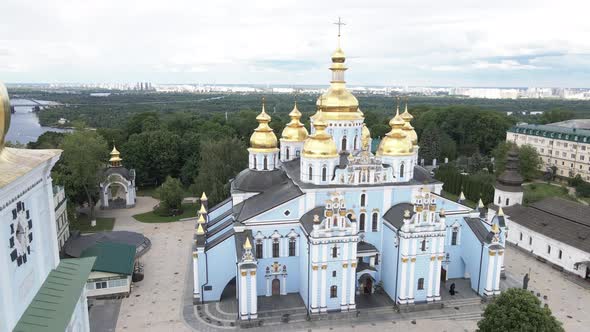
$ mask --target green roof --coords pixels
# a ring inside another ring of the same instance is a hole
[[[135,246],[126,244],[110,242],[98,242],[93,246],[88,248],[82,252],[81,257],[96,257],[96,261],[91,271],[96,271],[114,273],[118,274],[131,275],[133,272],[136,250]]]
[[[523,124],[519,124],[512,127],[508,130],[510,132],[543,137],[551,139],[557,139],[570,141],[584,143],[590,143],[590,130],[574,128],[565,127],[553,125]]]
[[[21,317],[13,331],[16,332],[27,332],[31,331],[40,332],[46,331],[57,332],[65,331],[70,321],[78,301],[82,293],[93,265],[95,261],[94,257],[85,258],[67,259],[61,260],[58,266],[50,272],[45,281]]]

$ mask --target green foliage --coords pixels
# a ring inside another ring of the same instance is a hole
[[[184,193],[180,180],[168,176],[162,185],[158,188],[157,192],[160,199],[160,203],[157,209],[156,214],[163,216],[176,215],[183,212],[179,210],[181,209],[181,205]]]
[[[145,213],[133,215],[133,218],[141,222],[148,223],[154,223],[173,222],[178,221],[185,218],[196,217],[197,210],[200,205],[196,204],[182,204],[181,209],[182,213],[177,215],[169,216],[165,216],[159,215],[154,211],[150,211]]]
[[[580,197],[590,197],[590,183],[584,181],[579,173],[575,177],[568,180],[568,185],[575,188],[576,190],[576,195]]]
[[[28,143],[27,147],[31,149],[57,149],[61,145],[66,134],[64,133],[48,131],[38,137],[37,141]]]
[[[539,120],[539,123],[544,124],[558,122],[573,119],[575,115],[573,111],[560,109],[553,109],[542,114]]]
[[[78,205],[88,204],[90,208],[90,218],[94,218],[94,208],[99,196],[99,184],[102,180],[102,170],[106,163],[108,152],[108,147],[102,136],[91,130],[76,129],[73,133],[66,134],[63,140],[61,147],[63,150],[61,161],[54,169],[54,176],[56,183],[64,185],[68,199]]]
[[[85,214],[81,214],[75,219],[69,219],[69,227],[70,231],[77,230],[83,233],[89,233],[105,231],[109,231],[113,230],[115,222],[115,218],[96,218],[96,223],[95,227],[91,226],[91,219]]]
[[[200,158],[198,175],[195,179],[195,183],[191,191],[197,195],[202,192],[206,192],[211,206],[225,199],[229,194],[229,188],[228,181],[240,171],[247,167],[248,157],[248,153],[245,144],[237,138],[227,138],[217,141],[202,141],[200,147]]]
[[[495,166],[495,173],[498,177],[505,169],[508,152],[512,149],[517,149],[519,160],[519,172],[525,180],[531,180],[538,177],[539,173],[539,168],[542,163],[542,161],[536,149],[530,145],[526,144],[519,147],[512,142],[502,142],[493,150],[492,155],[494,156]]]
[[[476,202],[481,198],[485,205],[493,202],[494,193],[494,189],[493,185],[494,177],[490,174],[486,172],[481,172],[470,175],[461,174],[453,165],[441,165],[435,173],[435,178],[440,181],[444,182],[443,190],[457,196],[463,191],[466,198],[471,201]]]
[[[478,322],[478,327],[480,332],[505,331],[558,332],[564,330],[559,321],[552,315],[551,310],[547,307],[542,307],[540,300],[526,290],[514,288],[505,291],[487,306],[483,315],[483,319]]]
[[[523,200],[524,204],[530,204],[541,200],[548,197],[558,197],[570,200],[574,200],[574,198],[569,195],[567,188],[555,185],[543,183],[535,183],[524,186],[524,195]]]
[[[419,159],[424,159],[426,164],[431,164],[433,160],[437,158],[441,153],[441,144],[440,140],[441,132],[435,125],[431,125],[425,129],[420,137],[419,142],[420,149],[419,152]]]

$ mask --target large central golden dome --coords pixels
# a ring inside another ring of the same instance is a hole
[[[336,51],[332,54],[332,64],[330,68],[332,72],[332,77],[331,84],[328,90],[318,98],[316,104],[323,114],[324,120],[360,120],[364,118],[363,114],[359,109],[359,102],[345,86],[344,73],[347,69],[345,65],[345,54],[339,46]],[[315,120],[317,113],[311,118]]]
[[[5,137],[9,129],[11,113],[9,98],[7,91],[4,85],[0,82],[0,151],[4,146],[5,141]]]
[[[267,124],[271,121],[271,117],[265,111],[264,99],[263,98],[262,112],[255,118],[259,123],[258,127],[254,131],[250,139],[250,151],[270,152],[276,150],[278,144],[277,139],[271,127]]]
[[[286,126],[282,132],[281,136],[282,141],[299,142],[305,141],[308,136],[308,132],[304,125],[300,121],[302,114],[298,109],[296,102],[293,109],[289,114],[291,120]]]

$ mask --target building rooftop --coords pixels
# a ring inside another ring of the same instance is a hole
[[[16,332],[46,332],[65,331],[69,324],[78,301],[81,296],[92,267],[96,261],[94,257],[71,259],[61,260],[59,265],[49,273],[45,281],[26,310],[21,317],[13,331]]]
[[[28,173],[46,161],[54,158],[57,160],[61,154],[62,150],[54,149],[37,150],[27,149],[20,149],[5,147],[0,150],[0,188],[3,188],[20,177]]]
[[[573,120],[569,120],[553,123],[550,125],[557,126],[571,128],[581,129],[585,129],[590,130],[590,119],[571,119]]]
[[[100,242],[82,252],[82,257],[96,257],[96,260],[92,269],[92,271],[96,271],[127,275],[131,275],[133,272],[135,257],[135,246],[126,244],[107,242]]]
[[[510,207],[504,208],[504,212],[508,219],[522,226],[556,240],[586,252],[590,252],[590,220],[588,217],[590,214],[590,207],[584,205],[559,198],[547,198],[528,206],[517,205]]]
[[[590,143],[590,130],[573,128],[552,124],[544,125],[523,123],[512,127],[508,130],[509,132],[518,133],[549,138],[552,139],[556,139],[572,141],[584,143]]]

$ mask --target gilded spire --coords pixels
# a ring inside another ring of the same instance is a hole
[[[206,214],[207,212],[207,211],[204,205],[201,205],[200,210],[199,208],[199,213],[202,214]]]
[[[407,136],[412,142],[413,146],[416,146],[418,143],[418,137],[416,132],[410,122],[413,118],[413,117],[408,111],[408,99],[406,95],[405,100],[405,110],[400,116],[403,120],[405,122],[402,128],[404,132],[405,132]]]
[[[110,157],[109,161],[111,165],[111,167],[117,167],[121,166],[122,157],[121,159],[120,157],[120,153],[116,148],[114,144],[113,143],[113,148],[111,152],[110,153]]]
[[[464,191],[461,191],[459,196],[459,200],[462,201],[466,200],[466,198],[463,192]]]
[[[263,152],[268,151],[272,151],[277,149],[277,139],[272,128],[267,124],[271,121],[271,117],[266,113],[265,108],[265,99],[263,96],[262,103],[262,109],[260,114],[256,118],[259,124],[252,135],[250,139],[250,144],[251,146],[250,151],[254,150]]]
[[[243,246],[243,249],[247,250],[251,250],[252,248],[252,246],[249,240],[249,237],[246,236],[246,240]]]
[[[497,215],[500,216],[504,216],[504,213],[502,207],[499,207],[499,209]]]
[[[204,235],[204,233],[205,233],[201,223],[199,223],[196,233],[198,235]]]
[[[200,224],[206,223],[206,221],[202,213],[201,215],[200,213],[197,223]]]
[[[207,201],[208,199],[205,192],[203,192],[200,199],[202,201]]]
[[[408,112],[408,98],[407,96],[403,99],[405,99],[405,107],[404,111],[401,115],[405,122],[409,122],[413,120],[414,117]]]
[[[478,202],[478,208],[483,208],[485,207],[483,202],[481,198],[480,198]]]
[[[295,102],[293,110],[289,114],[291,121],[287,124],[282,133],[281,141],[286,141],[301,142],[305,140],[309,135],[307,130],[304,125],[299,121],[302,115],[297,106],[297,102]]]
[[[500,231],[499,225],[497,223],[493,223],[491,231],[495,234],[498,234]]]
[[[5,136],[7,135],[10,125],[11,114],[11,110],[9,98],[6,88],[3,83],[0,82],[0,152],[3,148],[5,143]]]

